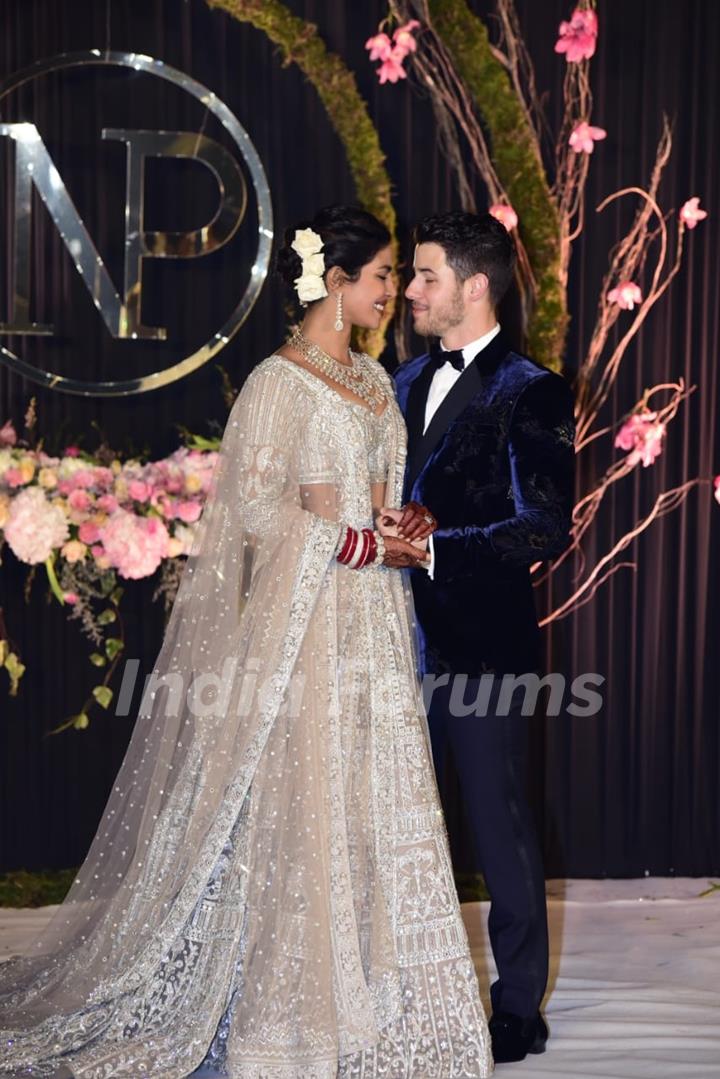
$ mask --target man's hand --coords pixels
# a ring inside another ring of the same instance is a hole
[[[433,514],[424,506],[412,500],[402,508],[401,516],[397,524],[399,536],[409,541],[424,540],[435,531],[438,526]]]
[[[385,545],[385,555],[383,561],[383,565],[393,568],[404,568],[421,566],[425,562],[429,562],[429,555],[425,547],[421,547],[418,543],[412,543],[402,538],[386,535],[384,539]]]

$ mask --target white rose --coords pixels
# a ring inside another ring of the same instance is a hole
[[[301,302],[306,303],[321,299],[328,295],[323,279],[319,275],[309,274],[296,279],[294,283]]]
[[[296,230],[295,237],[290,246],[303,258],[321,251],[323,244],[321,237],[313,230],[308,228]]]
[[[316,275],[323,276],[325,269],[325,261],[323,253],[318,253],[303,257],[302,264],[302,276],[311,275]]]

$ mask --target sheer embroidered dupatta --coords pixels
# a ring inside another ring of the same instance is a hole
[[[297,473],[297,449],[311,402],[282,371],[282,361],[272,357],[252,373],[229,416],[209,497],[133,735],[91,848],[73,886],[29,956],[0,966],[0,1030],[4,1041],[3,1067],[11,1073],[32,1066],[33,1075],[51,1074],[65,1059],[76,1075],[139,1075],[138,1059],[157,1060],[157,1074],[185,1074],[200,1061],[228,1000],[208,980],[231,981],[231,965],[240,955],[249,987],[265,933],[287,932],[297,945],[297,962],[282,974],[307,980],[312,961],[319,971],[307,1016],[328,1015],[317,1031],[322,1045],[306,1046],[308,1052],[336,1054],[342,1028],[351,1030],[342,1049],[349,1052],[370,1038],[361,1001],[351,1024],[354,1001],[346,999],[347,1017],[338,1016],[338,957],[332,955],[332,931],[325,906],[280,914],[287,924],[272,924],[277,912],[267,908],[249,952],[242,936],[252,855],[241,838],[269,836],[265,850],[281,851],[290,838],[305,851],[297,864],[312,865],[324,841],[321,829],[303,833],[316,810],[324,823],[323,782],[308,782],[316,762],[299,759],[299,745],[292,747],[294,674],[325,684],[333,625],[315,642],[313,663],[298,673],[294,666],[315,605],[327,581],[342,523],[303,507]],[[377,957],[374,1006],[376,1022],[393,1019],[399,1008],[393,956]],[[398,413],[389,470],[387,502],[398,506],[404,462],[404,434]],[[281,830],[262,818],[262,801],[247,797],[263,758],[262,785],[284,783],[274,807]],[[279,720],[287,749],[296,755],[280,762],[263,751]],[[185,996],[174,992],[191,963],[196,974]],[[327,865],[318,865],[314,895],[326,894]],[[408,599],[400,574],[392,584],[399,611]],[[184,1059],[171,1045],[185,1024]],[[329,914],[336,921],[353,915],[338,909]],[[277,1008],[287,995],[278,981]],[[314,888],[304,881],[303,903]],[[197,1014],[203,990],[205,1013]],[[287,893],[286,876],[277,885]]]

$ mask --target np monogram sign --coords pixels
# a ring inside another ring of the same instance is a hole
[[[237,157],[217,141],[197,132],[103,128],[101,138],[124,144],[126,161],[124,273],[121,290],[115,285],[34,122],[6,123],[0,121],[0,138],[11,141],[14,149],[10,217],[12,224],[0,254],[7,262],[9,300],[4,311],[0,310],[0,335],[53,335],[53,326],[32,321],[32,266],[32,235],[33,187],[38,192],[109,335],[116,339],[160,341],[168,338],[166,327],[143,322],[143,266],[147,259],[195,259],[218,250],[236,234],[246,215],[248,196],[246,181]],[[213,358],[238,331],[256,301],[266,277],[272,241],[272,207],[268,184],[260,158],[248,135],[233,113],[210,90],[181,72],[151,57],[135,54],[95,51],[67,54],[25,68],[0,87],[0,101],[23,84],[48,73],[64,69],[100,65],[130,68],[170,82],[200,101],[229,133],[250,177],[256,203],[258,226],[257,247],[248,285],[224,324],[199,348],[172,365],[139,378],[93,382],[61,376],[28,363],[16,353],[0,344],[0,360],[23,376],[52,389],[87,396],[123,396],[153,390],[183,377]],[[150,231],[145,224],[145,162],[150,158],[192,158],[211,171],[217,186],[217,210],[210,221],[190,232]]]

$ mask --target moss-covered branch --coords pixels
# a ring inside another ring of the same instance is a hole
[[[468,7],[466,0],[429,0],[429,8],[435,30],[449,50],[457,70],[471,93],[490,135],[492,159],[497,175],[518,215],[520,231],[538,288],[537,302],[528,327],[528,351],[540,362],[554,369],[561,368],[568,322],[567,300],[560,273],[560,225],[558,213],[537,148],[535,136],[507,72],[492,52],[486,26]]]
[[[396,248],[396,219],[391,200],[391,185],[377,131],[370,117],[366,103],[359,92],[355,78],[339,56],[328,51],[315,26],[296,16],[279,0],[207,0],[209,6],[222,9],[237,20],[249,23],[267,35],[281,50],[285,64],[296,63],[315,88],[344,147],[359,201],[363,207],[377,216],[389,228]],[[388,305],[381,329],[363,338],[362,346],[373,355],[379,355],[385,344],[385,331],[392,312]]]

